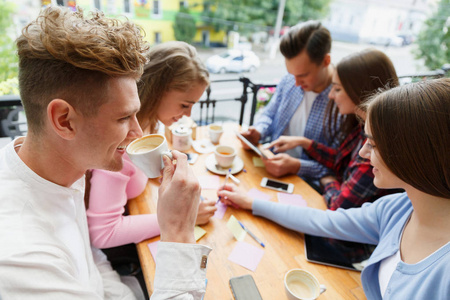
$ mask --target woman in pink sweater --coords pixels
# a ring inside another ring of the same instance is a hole
[[[190,116],[191,108],[200,98],[209,83],[209,76],[208,72],[197,55],[195,48],[184,42],[169,42],[152,47],[148,54],[149,61],[145,67],[144,73],[138,85],[138,90],[141,103],[141,109],[137,116],[144,134],[154,133],[158,131],[158,120],[166,126],[170,126],[184,115]],[[156,214],[124,215],[126,204],[128,200],[141,194],[145,188],[148,178],[130,160],[126,153],[123,157],[123,169],[119,172],[114,172],[102,170],[93,170],[90,182],[89,200],[87,211],[88,222],[91,241],[96,248],[109,248],[142,241],[160,234]],[[206,224],[217,209],[214,201],[205,200],[200,202],[196,224]]]

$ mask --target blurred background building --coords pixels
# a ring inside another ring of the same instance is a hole
[[[178,14],[189,16],[195,23],[196,32],[192,42],[208,47],[227,44],[227,35],[229,30],[219,28],[211,25],[211,19],[205,12],[214,11],[220,2],[204,0],[64,0],[16,0],[17,10],[14,20],[17,30],[21,28],[38,14],[40,8],[50,5],[60,5],[74,8],[78,5],[86,10],[98,9],[111,16],[124,15],[138,24],[145,30],[149,43],[158,43],[176,39],[174,29],[174,22]],[[357,43],[389,44],[393,46],[398,46],[411,43],[420,30],[425,20],[436,5],[437,0],[331,0],[329,4],[328,14],[323,21],[324,25],[330,29],[334,40]],[[273,33],[273,29],[268,26],[260,26],[266,33],[265,37]],[[290,27],[286,26],[282,28],[281,34]],[[232,21],[221,20],[224,22],[232,23]],[[256,28],[254,32],[262,32]]]
[[[394,1],[386,0],[335,0],[330,3],[330,13],[324,21],[324,25],[332,32],[333,39],[337,40],[357,43],[360,42],[398,46],[406,45],[411,43],[414,37],[418,35],[425,20],[435,6],[436,0],[398,0]]]
[[[243,84],[249,83],[275,86],[287,72],[282,54],[269,51],[278,48],[276,42],[291,26],[309,19],[320,20],[331,32],[333,39],[331,54],[333,65],[349,54],[370,47],[376,47],[389,56],[404,83],[410,82],[414,76],[420,80],[432,76],[450,76],[450,0],[252,0],[0,0],[0,120],[4,119],[14,107],[4,105],[4,100],[15,99],[20,103],[17,75],[17,58],[14,40],[20,34],[23,27],[37,16],[41,8],[51,5],[60,5],[75,10],[78,5],[86,11],[97,9],[112,17],[124,16],[141,26],[145,32],[145,39],[154,44],[175,40],[183,40],[196,46],[198,53],[210,70],[211,88],[193,108],[192,115],[195,120],[201,119],[202,111],[217,108],[216,121],[232,120],[237,121],[239,117],[236,113],[245,109],[243,124],[249,124],[253,93],[243,93]]]

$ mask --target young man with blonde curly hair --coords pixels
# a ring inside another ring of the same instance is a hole
[[[27,117],[29,130],[27,136],[18,138],[0,150],[0,269],[0,297],[15,299],[135,299],[135,294],[125,285],[100,251],[90,246],[84,202],[84,175],[87,170],[95,168],[116,171],[122,169],[122,157],[129,142],[143,134],[135,116],[140,107],[136,84],[142,74],[148,48],[138,28],[131,23],[105,18],[102,13],[94,13],[87,19],[81,11],[76,12],[54,7],[43,10],[37,19],[27,26],[17,41],[19,60],[19,80],[21,96]],[[174,150],[175,165],[167,158],[159,194],[158,219],[161,230],[161,242],[159,246],[153,298],[160,299],[176,295],[190,297],[204,292],[205,268],[201,269],[201,259],[208,255],[210,248],[195,244],[193,232],[200,191],[199,185],[188,166],[186,156]],[[183,286],[183,272],[189,274],[190,286]],[[183,201],[178,197],[185,194]]]

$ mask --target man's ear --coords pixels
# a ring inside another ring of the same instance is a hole
[[[331,57],[330,53],[327,53],[324,58],[323,61],[323,63],[324,67],[328,67],[330,65],[331,61]]]
[[[64,139],[69,140],[73,139],[76,133],[75,126],[75,120],[77,119],[78,115],[74,108],[70,104],[64,100],[60,99],[54,99],[48,104],[47,109],[47,118],[52,128],[60,137]]]

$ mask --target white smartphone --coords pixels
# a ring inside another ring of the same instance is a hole
[[[293,193],[294,187],[295,186],[291,183],[287,183],[271,179],[264,177],[261,181],[260,185],[263,187],[279,191],[279,192],[292,193]]]

